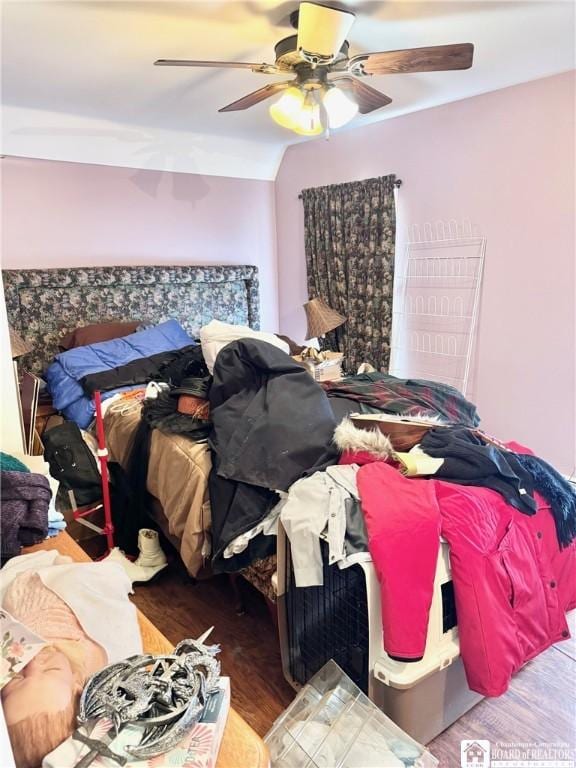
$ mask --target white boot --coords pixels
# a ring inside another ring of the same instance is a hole
[[[133,562],[127,558],[125,554],[118,548],[114,547],[104,559],[104,561],[111,561],[119,563],[123,568],[132,583],[135,584],[148,582],[152,579],[164,568],[166,564],[158,566],[146,567],[138,565],[137,561]]]
[[[140,553],[135,562],[136,565],[145,568],[155,568],[157,573],[167,566],[167,559],[163,551],[160,546],[158,533],[154,530],[144,528],[139,530],[138,545]]]

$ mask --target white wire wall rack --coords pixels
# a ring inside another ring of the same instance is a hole
[[[486,246],[486,238],[479,235],[467,220],[461,223],[452,221],[414,225],[410,231],[404,257],[404,268],[397,277],[390,370],[393,375],[403,378],[418,378],[444,382],[458,388],[464,395],[468,393],[471,367],[478,316]]]

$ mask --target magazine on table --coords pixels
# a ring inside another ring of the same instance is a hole
[[[210,696],[200,721],[194,725],[178,745],[171,750],[155,757],[142,760],[134,760],[125,752],[125,748],[139,743],[142,731],[136,727],[125,727],[107,746],[115,753],[129,758],[123,768],[204,768],[215,768],[230,706],[230,678],[220,677],[218,691]],[[88,747],[76,740],[70,738],[45,758],[42,764],[43,768],[62,768],[75,765],[89,751]],[[88,735],[92,739],[104,738],[112,725],[109,720],[101,720],[93,726]],[[109,758],[98,756],[91,764],[92,768],[118,768],[118,763]]]

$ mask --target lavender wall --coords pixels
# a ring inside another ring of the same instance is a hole
[[[513,437],[526,443],[568,473],[575,466],[574,199],[574,73],[569,73],[334,135],[329,141],[315,140],[288,148],[275,184],[276,219],[272,182],[4,157],[2,161],[2,264],[5,268],[127,264],[252,263],[260,268],[264,327],[277,328],[279,306],[281,330],[301,340],[305,331],[301,303],[306,299],[302,209],[297,196],[302,188],[395,172],[405,181],[399,196],[399,234],[410,224],[439,220],[468,218],[487,239],[487,255],[473,392],[486,429],[504,438]]]
[[[7,268],[31,268],[136,264],[256,264],[260,272],[263,328],[276,330],[278,322],[273,182],[134,169],[8,157],[1,161],[2,179],[2,267]]]
[[[575,80],[573,72],[518,86],[335,135],[328,141],[316,140],[288,148],[276,179],[280,331],[302,339],[305,326],[301,306],[306,297],[302,207],[297,195],[303,188],[394,173],[405,181],[399,193],[399,231],[402,236],[408,225],[440,220],[469,219],[488,240],[473,392],[486,430],[501,437],[521,440],[569,474],[575,467],[575,369],[574,104]]]

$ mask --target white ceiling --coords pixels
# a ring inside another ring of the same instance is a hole
[[[11,155],[254,178],[273,178],[286,146],[299,138],[275,124],[268,116],[266,102],[244,112],[218,114],[218,108],[277,78],[240,70],[169,68],[153,67],[156,58],[189,58],[273,62],[273,43],[292,33],[287,17],[298,1],[253,0],[190,2],[139,2],[78,0],[69,2],[11,0],[2,4],[2,153]],[[358,14],[349,37],[352,53],[461,42],[475,43],[474,67],[468,71],[371,77],[368,82],[393,98],[392,105],[355,121],[343,130],[561,72],[574,67],[574,4],[571,0],[534,2],[485,0],[364,2],[341,2]]]

